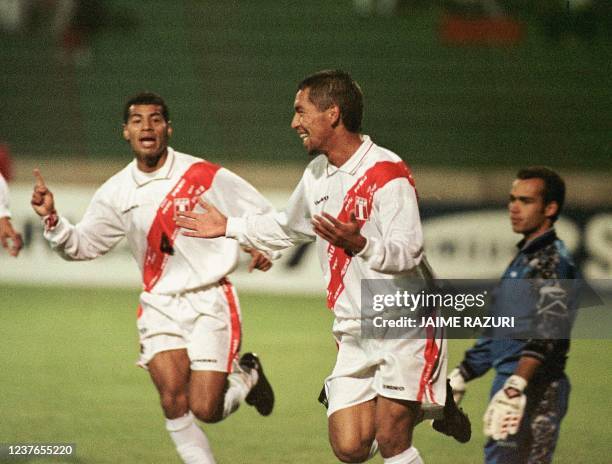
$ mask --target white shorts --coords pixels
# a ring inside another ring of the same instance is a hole
[[[421,402],[424,410],[442,410],[446,396],[447,342],[432,331],[423,339],[366,339],[361,337],[361,321],[357,319],[336,319],[332,330],[338,344],[338,352],[336,364],[331,375],[324,381],[329,404],[327,412],[328,416],[339,410],[368,401],[378,396],[403,400]]]
[[[199,370],[231,372],[233,363],[238,355],[241,339],[241,318],[238,298],[234,288],[227,279],[223,279],[219,284],[200,290],[174,295],[161,295],[144,292],[140,295],[137,324],[140,341],[140,357],[137,363],[144,369],[158,352],[177,349],[186,349],[191,363],[191,370]]]

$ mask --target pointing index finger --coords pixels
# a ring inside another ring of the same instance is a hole
[[[33,171],[34,176],[36,180],[36,186],[39,187],[46,187],[46,185],[43,177],[38,168],[35,168]]]

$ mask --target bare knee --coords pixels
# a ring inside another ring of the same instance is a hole
[[[188,411],[188,401],[186,393],[168,390],[166,391],[160,392],[160,400],[162,408],[166,417],[171,418],[176,418],[185,415]]]
[[[371,441],[361,440],[357,437],[351,437],[353,438],[338,440],[332,443],[332,447],[335,455],[341,462],[348,463],[360,463],[365,462],[368,458],[370,450],[372,444]]]
[[[221,421],[223,418],[223,403],[210,398],[204,398],[198,399],[192,398],[190,402],[190,409],[195,416],[201,421],[207,423],[215,423]]]
[[[387,457],[395,456],[411,446],[412,436],[411,431],[404,433],[398,433],[398,429],[393,429],[386,427],[384,427],[377,430],[376,439],[382,456]]]
[[[383,398],[379,401],[381,408],[377,418],[376,437],[381,455],[386,458],[402,453],[412,445],[412,438],[414,426],[417,421],[420,411],[420,406],[412,402],[407,402],[391,399]]]
[[[207,423],[216,423],[223,419],[223,412],[225,396],[227,388],[227,373],[223,372],[209,371],[194,371],[192,373],[189,388],[189,406],[194,415],[200,420]]]

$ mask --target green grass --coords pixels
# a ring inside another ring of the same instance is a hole
[[[33,442],[69,442],[77,444],[78,456],[71,460],[40,459],[35,462],[104,463],[180,463],[166,432],[156,393],[146,372],[134,366],[138,348],[135,320],[137,291],[0,286],[0,365],[3,369],[0,384],[0,443]],[[245,336],[243,350],[254,350],[261,354],[277,395],[277,408],[270,418],[260,418],[252,408],[245,406],[221,424],[204,426],[219,463],[336,463],[328,444],[325,412],[316,400],[323,379],[333,367],[336,349],[330,334],[331,318],[321,298],[242,295],[242,303]],[[568,369],[573,385],[569,414],[565,420],[555,463],[604,463],[609,449],[607,423],[612,411],[609,400],[612,390],[605,364],[612,343],[608,341],[576,341],[573,346]],[[468,445],[460,445],[422,425],[417,428],[415,443],[428,463],[474,464],[482,461],[481,418],[490,381],[489,377],[471,384],[464,405],[474,421],[474,438]],[[454,341],[451,345],[451,366],[458,361],[470,341]]]

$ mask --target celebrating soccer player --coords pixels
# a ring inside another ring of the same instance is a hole
[[[347,73],[340,71],[322,71],[306,78],[299,84],[294,103],[295,114],[291,123],[309,154],[315,157],[308,166],[284,213],[228,218],[212,205],[203,205],[208,212],[180,214],[177,224],[187,229],[186,235],[210,238],[224,236],[236,238],[242,244],[265,250],[277,250],[302,242],[315,240],[327,287],[327,301],[335,316],[333,331],[339,350],[334,370],[325,382],[325,393],[328,410],[329,435],[334,453],[342,462],[364,462],[379,449],[386,463],[413,464],[422,462],[419,453],[412,445],[412,430],[422,416],[421,403],[427,403],[440,413],[445,402],[446,345],[433,330],[417,339],[367,339],[361,336],[361,283],[367,279],[391,279],[399,284],[409,275],[428,274],[415,187],[410,169],[396,154],[375,144],[368,136],[361,134],[363,99],[360,87]],[[469,438],[469,422],[455,407],[452,418],[455,429],[451,433],[463,441]],[[441,429],[449,431],[452,427],[443,423]]]
[[[142,273],[143,289],[140,298],[137,323],[141,347],[139,364],[147,369],[159,393],[168,431],[183,461],[190,464],[209,464],[215,462],[206,436],[194,421],[194,416],[205,422],[219,422],[236,410],[243,400],[252,405],[264,416],[272,412],[274,396],[256,355],[246,352],[238,362],[241,333],[241,317],[237,295],[227,276],[236,266],[240,248],[236,241],[223,238],[209,241],[197,240],[179,234],[174,219],[178,212],[191,211],[202,197],[228,215],[243,215],[246,211],[270,212],[273,208],[251,185],[231,172],[215,164],[174,150],[167,145],[172,132],[167,106],[162,98],[153,93],[142,93],[129,100],[124,107],[123,137],[131,146],[135,159],[101,186],[95,194],[82,220],[74,226],[57,213],[53,196],[39,172],[35,170],[36,182],[31,202],[36,213],[43,218],[45,237],[61,256],[69,260],[90,260],[105,254],[125,236]],[[268,255],[251,249],[251,267],[266,271],[271,265]]]

